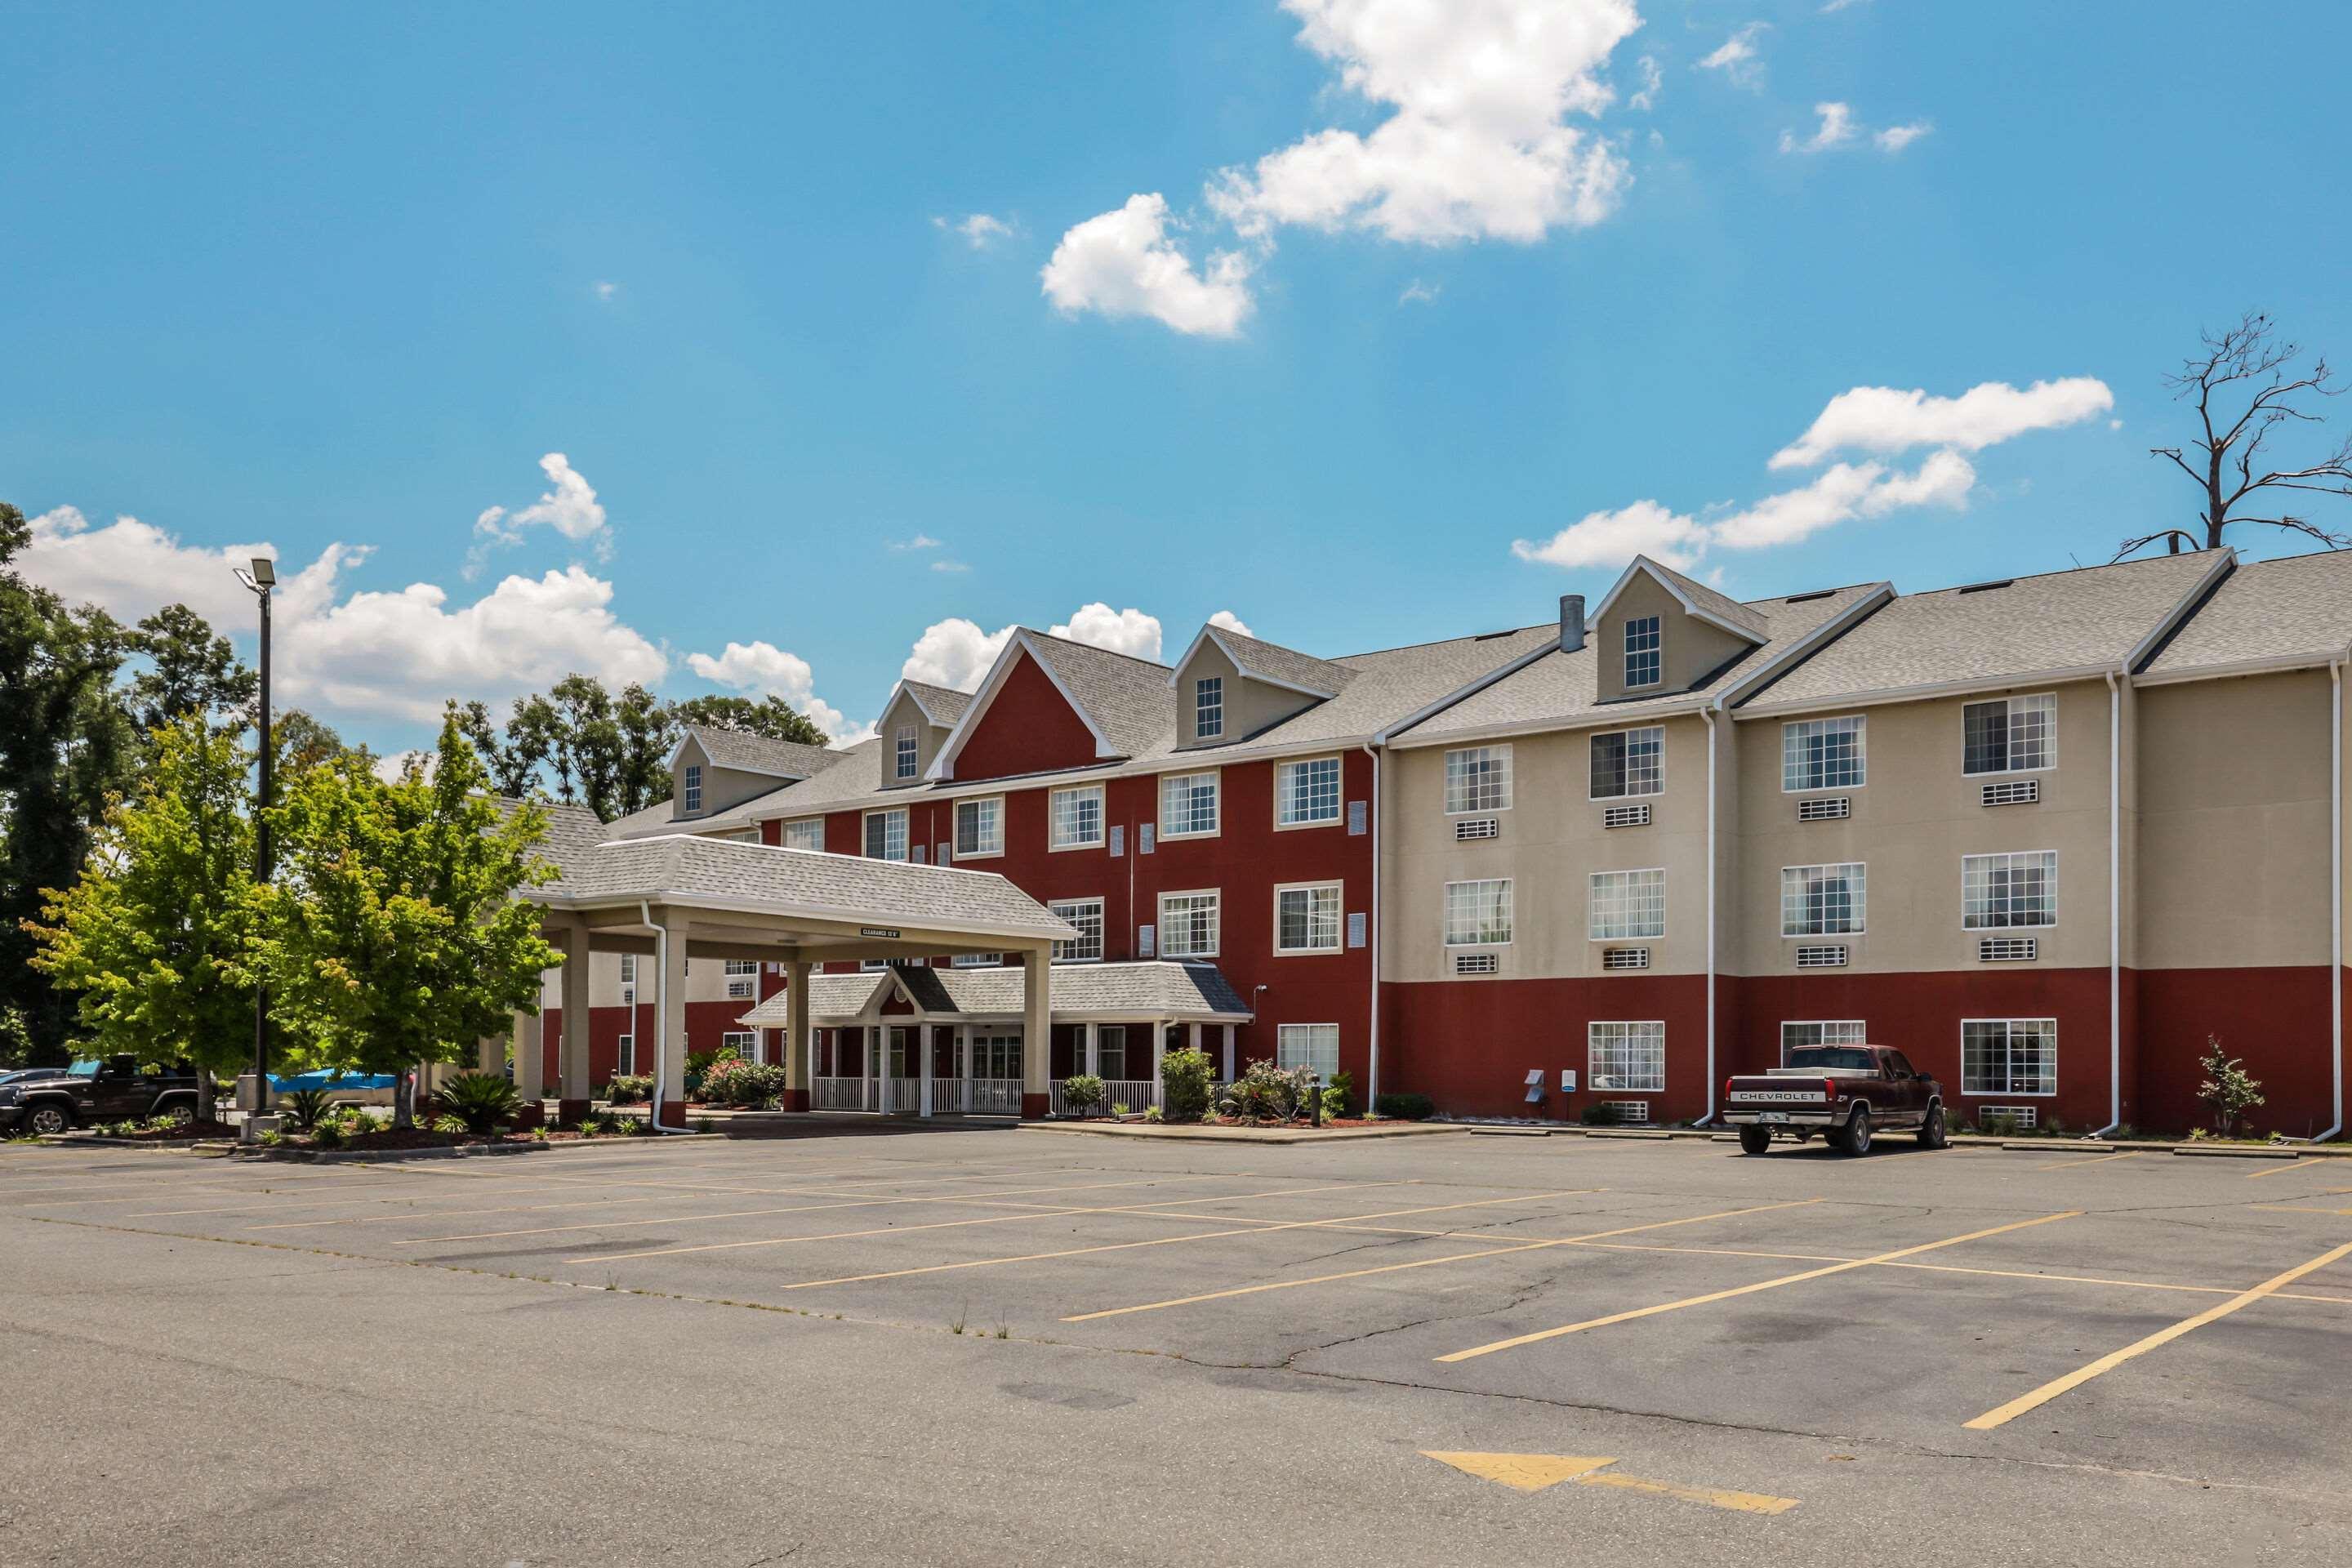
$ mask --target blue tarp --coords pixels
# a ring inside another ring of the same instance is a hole
[[[338,1074],[331,1071],[321,1070],[289,1077],[271,1075],[272,1092],[282,1093],[318,1089],[357,1091],[393,1089],[396,1080],[393,1074]]]

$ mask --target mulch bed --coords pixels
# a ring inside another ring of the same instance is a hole
[[[385,1129],[348,1136],[333,1149],[320,1152],[366,1152],[419,1150],[492,1143],[528,1143],[535,1141],[526,1135],[507,1134],[488,1136],[439,1132],[422,1128]],[[286,1142],[290,1147],[317,1148],[306,1138],[289,1137]]]
[[[234,1139],[238,1136],[239,1129],[232,1124],[216,1121],[192,1121],[121,1132],[106,1131],[103,1126],[95,1130],[111,1140],[125,1142],[183,1142],[200,1139]]]

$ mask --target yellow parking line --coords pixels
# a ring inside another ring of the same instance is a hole
[[[1779,1515],[1799,1506],[1799,1500],[1718,1489],[1680,1485],[1610,1472],[1602,1472],[1573,1478],[1574,1484],[1617,1489],[1703,1503],[1721,1509],[1768,1515]]]
[[[2056,1162],[2037,1166],[2038,1172],[2059,1171],[2136,1157],[2142,1151],[2124,1151],[2124,1152]]]
[[[339,1216],[294,1222],[277,1222],[243,1226],[247,1231],[269,1231],[289,1228],[307,1228],[432,1220],[500,1213],[540,1212],[583,1207],[604,1207],[671,1201],[668,1194],[617,1198],[576,1199],[569,1202],[534,1205],[504,1205],[474,1209],[418,1211],[404,1209],[390,1213],[356,1216]]]
[[[2352,1207],[2331,1208],[2308,1205],[2258,1205],[2249,1206],[2262,1212],[2290,1212],[2316,1214],[2336,1216],[2352,1215]]]
[[[1571,1237],[1544,1239],[1421,1260],[1367,1268],[1295,1280],[1277,1281],[1065,1317],[1063,1322],[1080,1322],[1261,1293],[1505,1255],[1559,1247],[1695,1223],[1816,1204],[1825,1200],[1816,1198],[1765,1205],[1623,1227]]]
[[[1554,1338],[1727,1300],[1915,1256],[1922,1253],[2079,1215],[2082,1211],[2067,1211],[1984,1229],[1959,1236],[1729,1289],[1513,1337],[1436,1357],[1438,1363],[1457,1363]]]
[[[2277,1292],[2300,1279],[2352,1254],[2352,1242],[2347,1242],[2235,1296],[2096,1360],[2081,1368],[1964,1423],[1965,1429],[1991,1431],[2135,1358]]]
[[[2262,1179],[2311,1167],[2329,1163],[2331,1159],[2339,1157],[2315,1157],[2302,1159],[2247,1173],[2242,1179],[2250,1180]]]

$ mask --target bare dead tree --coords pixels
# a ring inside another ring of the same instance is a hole
[[[2276,340],[2274,322],[2263,312],[2250,312],[2227,330],[2200,333],[2204,352],[2165,380],[2179,400],[2193,404],[2202,433],[2184,447],[2151,447],[2151,455],[2168,460],[2196,485],[2204,498],[2196,528],[2168,527],[2126,541],[2113,558],[2119,561],[2161,540],[2172,551],[2222,548],[2227,530],[2237,525],[2264,525],[2306,535],[2335,550],[2352,546],[2352,535],[2331,531],[2287,510],[2294,491],[2352,498],[2352,433],[2319,461],[2302,468],[2272,468],[2263,448],[2283,425],[2326,423],[2312,401],[2341,395],[2347,386],[2331,382],[2329,366],[2322,355],[2305,371],[2297,368],[2304,351],[2296,342]],[[2231,405],[2252,393],[2234,418],[2216,403]]]

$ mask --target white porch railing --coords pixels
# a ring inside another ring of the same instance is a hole
[[[868,1080],[862,1078],[818,1077],[813,1079],[812,1105],[814,1110],[831,1111],[863,1111],[872,1109],[867,1100]]]
[[[1017,1116],[1021,1114],[1024,1085],[1021,1079],[974,1079],[966,1080],[950,1080],[962,1089],[962,1110],[968,1113]]]
[[[1023,1086],[1021,1079],[961,1079],[940,1077],[932,1081],[934,1114],[1020,1115],[1022,1108]],[[880,1110],[877,1081],[866,1078],[819,1076],[812,1079],[812,1109],[822,1111],[873,1112]],[[921,1082],[919,1079],[893,1079],[890,1109],[895,1115],[917,1115],[921,1110]]]
[[[1130,1113],[1140,1113],[1158,1103],[1158,1083],[1153,1080],[1103,1080],[1104,1099],[1089,1114],[1110,1114],[1115,1107],[1124,1105]],[[1065,1101],[1063,1082],[1057,1081],[1051,1086],[1051,1105],[1055,1115],[1067,1114],[1068,1110]]]

